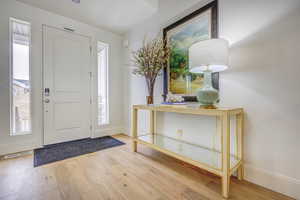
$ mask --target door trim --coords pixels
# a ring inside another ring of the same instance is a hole
[[[93,70],[93,52],[92,37],[75,32],[65,30],[65,29],[45,24],[42,24],[42,75],[42,86],[41,90],[42,108],[42,146],[46,145],[45,144],[45,126],[44,115],[45,111],[44,102],[44,91],[45,85],[44,87],[45,73],[45,28],[51,28],[57,30],[62,31],[84,37],[88,38],[89,42],[90,49],[89,60],[90,61],[89,68],[90,77],[89,82],[89,87],[90,101],[91,99],[89,106],[89,120],[90,124],[89,133],[89,137],[92,138],[94,134],[93,133],[94,128],[93,125],[93,117],[92,113],[93,103]]]

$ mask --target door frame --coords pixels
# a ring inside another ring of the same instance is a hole
[[[93,116],[93,109],[92,111],[93,105],[93,73],[93,52],[92,37],[78,33],[74,31],[68,30],[45,24],[42,24],[42,146],[46,145],[45,144],[45,126],[44,116],[45,112],[44,99],[44,93],[45,85],[44,87],[45,73],[45,45],[45,34],[46,28],[51,28],[59,31],[63,31],[72,34],[76,34],[76,35],[88,38],[89,42],[90,52],[89,61],[89,71],[90,75],[89,84],[89,96],[90,100],[89,109],[89,123],[90,121],[89,136],[91,138],[93,138],[94,123]]]

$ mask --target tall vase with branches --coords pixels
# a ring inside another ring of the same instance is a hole
[[[139,50],[133,52],[133,59],[134,67],[133,74],[145,77],[146,83],[148,89],[147,104],[153,104],[154,87],[157,78],[161,73],[162,69],[167,66],[169,55],[170,49],[161,37],[157,37],[152,40],[148,41],[144,40],[143,45]]]

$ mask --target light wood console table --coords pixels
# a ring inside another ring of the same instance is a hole
[[[132,123],[133,151],[136,152],[138,143],[146,145],[149,147],[166,154],[210,172],[222,178],[222,196],[228,199],[229,193],[230,178],[236,170],[237,172],[238,179],[243,180],[243,172],[243,108],[226,108],[208,109],[200,108],[199,106],[185,105],[176,106],[170,105],[134,105],[132,112]],[[196,115],[213,116],[217,117],[221,123],[220,133],[221,139],[221,151],[204,147],[162,135],[156,133],[156,112],[167,112]],[[149,134],[143,135],[138,135],[138,110],[149,110],[150,114],[150,127]],[[233,155],[230,151],[230,118],[232,115],[236,116],[236,151]]]

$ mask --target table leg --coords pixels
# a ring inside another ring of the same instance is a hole
[[[237,115],[237,131],[236,129],[237,137],[237,151],[238,159],[239,157],[242,161],[242,164],[240,166],[237,171],[238,178],[239,180],[243,180],[244,178],[244,171],[243,154],[243,113],[241,113]]]
[[[228,198],[229,194],[230,176],[230,117],[228,113],[224,113],[222,116],[222,193],[223,197]]]
[[[150,110],[150,128],[149,133],[151,134],[152,144],[154,144],[154,136],[156,129],[155,131],[156,127],[156,112],[152,110]]]
[[[137,141],[134,139],[137,139],[137,126],[138,114],[138,110],[134,108],[133,108],[132,112],[132,116],[131,123],[132,123],[131,128],[132,134],[131,134],[133,139],[132,144],[132,148],[133,152],[137,152]]]

